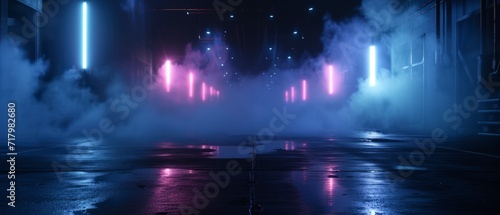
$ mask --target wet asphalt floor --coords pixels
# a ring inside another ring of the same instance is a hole
[[[473,137],[450,138],[444,143],[417,144],[414,140],[424,140],[424,137],[371,134],[352,137],[276,138],[271,142],[256,146],[255,169],[251,172],[251,146],[237,147],[246,137],[233,137],[226,141],[204,140],[185,142],[168,142],[145,146],[123,142],[116,140],[90,147],[83,142],[54,141],[50,140],[28,147],[20,147],[16,161],[16,208],[8,207],[6,197],[0,207],[0,214],[263,214],[439,214],[498,214],[500,210],[499,198],[500,182],[500,147],[497,140]],[[8,187],[8,180],[2,180],[0,186]],[[9,163],[3,163],[2,169],[7,170]],[[6,179],[7,175],[4,170],[0,178]],[[255,183],[249,180],[253,173]]]

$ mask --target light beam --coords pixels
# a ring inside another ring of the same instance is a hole
[[[305,101],[307,100],[307,84],[306,80],[302,80],[302,100]]]
[[[202,82],[202,93],[201,91],[202,97],[202,101],[205,101],[206,99],[206,86],[205,82]]]
[[[329,78],[329,93],[331,96],[334,92],[334,72],[333,67],[331,64],[329,67],[328,80]]]
[[[87,2],[83,2],[82,5],[82,69],[87,69],[87,26],[88,22],[87,17],[88,10],[87,7]]]
[[[166,72],[165,76],[166,80],[166,88],[167,92],[170,92],[171,84],[171,64],[170,60],[167,60],[166,63],[166,69],[165,73]]]
[[[194,76],[192,72],[190,72],[189,75],[189,97],[192,98],[193,96],[194,88],[193,83],[194,85]]]
[[[372,45],[369,49],[369,82],[370,86],[375,86],[376,84],[376,47]]]

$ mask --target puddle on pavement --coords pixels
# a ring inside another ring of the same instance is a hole
[[[169,148],[182,147],[186,149],[196,150],[202,152],[202,154],[207,155],[212,158],[249,158],[251,155],[251,145],[239,146],[218,145],[204,144],[197,145],[177,146],[174,144],[162,144],[159,148]],[[256,154],[264,154],[273,152],[278,151],[296,151],[303,150],[307,145],[307,143],[299,141],[273,141],[269,143],[261,143],[257,142],[256,149]],[[165,154],[165,153],[161,156],[170,156],[170,154]]]

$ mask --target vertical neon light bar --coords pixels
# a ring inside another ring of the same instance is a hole
[[[87,21],[87,2],[83,2],[82,5],[82,67],[83,69],[87,69]]]
[[[370,86],[375,86],[376,84],[376,47],[372,45],[369,49],[369,82]]]
[[[285,102],[288,103],[289,99],[288,100],[289,95],[288,97],[288,91],[285,91]]]
[[[193,74],[191,71],[189,74],[189,97],[191,98],[193,97],[193,93],[194,87],[193,89],[194,79]]]
[[[295,89],[293,85],[291,88],[291,102],[294,103],[295,99]]]
[[[202,82],[202,101],[205,101],[206,99],[206,86],[205,82]]]
[[[170,60],[167,60],[166,63],[166,88],[167,92],[170,92],[171,84],[171,65]]]
[[[334,92],[334,74],[333,67],[331,64],[329,67],[328,79],[329,77],[329,93],[331,96]]]
[[[306,80],[302,80],[302,100],[305,101],[307,100],[307,84]]]

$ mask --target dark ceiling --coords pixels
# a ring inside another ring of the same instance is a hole
[[[286,60],[289,56],[293,59],[299,59],[304,57],[317,55],[322,49],[321,36],[324,16],[328,16],[335,20],[340,21],[358,14],[357,9],[362,1],[356,0],[305,1],[301,0],[280,1],[274,0],[225,0],[205,1],[171,0],[167,1],[151,0],[146,2],[146,8],[150,8],[151,12],[152,45],[156,58],[168,56],[178,60],[182,59],[187,44],[192,44],[194,48],[205,49],[216,38],[220,38],[230,49],[230,56],[234,57],[236,67],[245,73],[263,69],[280,62],[278,58]],[[223,8],[229,9],[222,13]],[[219,14],[221,14],[223,19],[220,19]],[[213,5],[217,5],[218,9]]]

